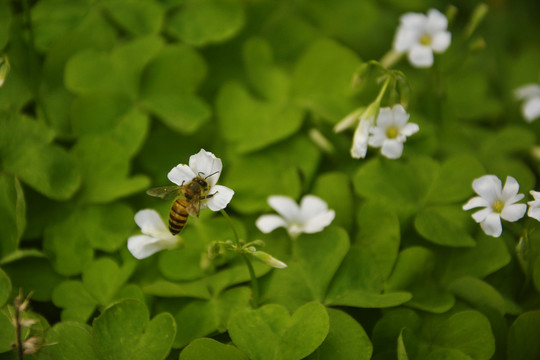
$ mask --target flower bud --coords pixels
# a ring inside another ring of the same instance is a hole
[[[5,79],[10,69],[10,66],[9,61],[7,55],[3,55],[5,56],[0,57],[0,88],[4,83]]]
[[[284,263],[273,257],[269,254],[265,252],[259,251],[258,251],[253,247],[249,247],[247,250],[249,251],[251,255],[258,259],[260,261],[272,267],[282,269],[287,267],[288,266]]]

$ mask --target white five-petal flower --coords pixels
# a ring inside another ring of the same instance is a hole
[[[221,159],[216,157],[213,153],[201,149],[199,153],[191,156],[189,160],[189,165],[184,164],[180,164],[173,168],[168,174],[169,180],[178,185],[186,184],[198,176],[205,178],[208,182],[209,188],[208,194],[213,194],[210,198],[200,200],[200,209],[208,208],[213,211],[218,211],[225,208],[232,198],[234,191],[226,186],[216,185],[222,170],[222,163]]]
[[[529,122],[531,122],[540,116],[540,85],[536,84],[529,84],[519,88],[515,90],[515,96],[520,100],[524,100],[522,107],[522,113],[525,119]]]
[[[444,52],[449,46],[451,42],[451,33],[447,31],[448,21],[445,15],[435,9],[430,9],[426,15],[419,13],[407,13],[401,16],[399,26],[395,37],[393,46],[396,51],[401,52],[407,52],[410,63],[414,66],[420,68],[430,67],[433,63],[433,52],[440,53]]]
[[[306,195],[301,199],[300,207],[292,198],[285,196],[269,196],[268,201],[269,205],[281,215],[263,215],[257,219],[256,226],[264,233],[268,233],[279,227],[286,228],[291,237],[295,238],[302,233],[315,233],[321,231],[332,222],[335,216],[335,211],[327,208],[328,206],[325,201],[313,195]]]
[[[129,250],[135,258],[142,259],[150,256],[159,251],[166,249],[171,249],[177,247],[179,240],[178,236],[172,235],[167,228],[159,215],[155,210],[149,209],[144,209],[136,213],[135,218],[136,224],[140,227],[143,234],[129,237],[127,245]]]
[[[532,201],[528,202],[529,208],[528,212],[528,216],[537,220],[540,221],[540,192],[534,191],[530,191],[530,194],[534,197],[534,201]]]
[[[515,222],[524,216],[527,208],[526,204],[515,204],[519,201],[524,198],[524,194],[518,194],[519,189],[519,185],[515,178],[508,176],[503,189],[500,179],[494,175],[485,175],[473,181],[472,187],[479,196],[470,199],[463,207],[465,211],[477,207],[484,207],[484,208],[472,214],[473,219],[480,224],[486,234],[495,237],[499,237],[502,232],[501,218],[510,222]]]
[[[375,126],[369,128],[370,135],[369,140],[369,145],[376,147],[381,147],[381,153],[388,158],[395,159],[401,157],[403,150],[403,145],[407,137],[415,133],[419,130],[419,126],[414,123],[408,123],[409,115],[405,110],[402,105],[397,104],[390,108],[388,107],[380,109]]]

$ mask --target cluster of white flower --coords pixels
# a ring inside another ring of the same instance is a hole
[[[508,176],[503,187],[500,179],[494,175],[485,175],[473,181],[472,187],[479,196],[470,199],[467,203],[463,205],[463,210],[468,210],[479,207],[484,208],[472,214],[473,219],[480,224],[484,232],[489,236],[498,237],[502,234],[502,228],[501,219],[511,222],[517,221],[523,217],[527,210],[527,205],[516,203],[524,198],[524,194],[518,194],[519,189],[519,185],[515,178]],[[534,201],[528,202],[529,207],[528,216],[540,221],[540,192],[530,191],[531,195],[534,197]]]
[[[292,238],[296,238],[300,233],[313,233],[321,231],[332,222],[335,216],[334,210],[329,210],[327,204],[321,199],[312,195],[305,195],[299,207],[291,198],[283,196],[269,196],[268,203],[282,216],[274,215],[263,215],[257,220],[256,225],[263,233],[267,233],[279,227],[285,227]],[[209,175],[205,180],[208,186],[207,193],[213,195],[201,197],[198,205],[200,209],[208,208],[213,211],[218,211],[224,209],[232,199],[234,193],[232,189],[217,184],[222,168],[222,161],[212,153],[201,149],[199,153],[191,156],[188,165],[180,164],[169,172],[168,177],[178,188],[188,183],[202,174]],[[142,234],[131,236],[128,240],[128,249],[136,259],[144,259],[159,251],[177,247],[180,242],[179,235],[172,234],[156,211],[151,209],[144,209],[136,213],[135,222],[140,227]],[[258,250],[248,243],[245,247],[246,253],[270,266],[277,268],[286,268],[286,264],[266,253]],[[176,190],[172,187],[156,188],[160,191]]]
[[[207,193],[214,195],[199,199],[199,209],[203,209],[208,208],[213,211],[218,211],[225,208],[231,200],[234,194],[233,190],[227,187],[220,185],[216,185],[222,170],[222,164],[221,159],[217,158],[213,153],[201,149],[199,153],[191,156],[189,160],[189,165],[184,164],[180,164],[172,169],[168,174],[168,178],[174,183],[179,186],[186,184],[201,174],[212,175],[205,179],[208,185]],[[158,213],[154,210],[149,209],[145,209],[138,212],[135,216],[135,222],[141,229],[143,235],[139,235],[133,236],[128,239],[128,248],[135,258],[141,259],[145,258],[161,250],[175,248],[179,243],[179,239],[178,235],[173,235],[166,227]]]
[[[386,107],[379,110],[376,120],[374,116],[360,119],[353,138],[353,144],[351,148],[351,156],[354,158],[365,158],[368,145],[381,149],[381,154],[386,157],[392,159],[400,158],[403,152],[403,145],[407,137],[419,131],[419,126],[414,123],[407,123],[410,117],[401,104],[397,104],[392,107]]]

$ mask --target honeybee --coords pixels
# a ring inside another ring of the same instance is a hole
[[[200,210],[200,200],[212,198],[217,192],[208,195],[209,189],[209,185],[207,179],[211,176],[217,174],[218,171],[205,177],[201,177],[205,174],[200,173],[194,178],[186,184],[182,183],[181,185],[167,186],[158,187],[147,190],[146,194],[168,200],[176,198],[171,208],[169,215],[169,229],[172,235],[175,235],[182,231],[188,219],[189,215],[198,217]]]

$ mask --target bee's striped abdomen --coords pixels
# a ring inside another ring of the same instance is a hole
[[[189,215],[186,209],[188,203],[184,199],[178,198],[173,204],[169,216],[169,228],[170,232],[174,235],[178,233],[182,230],[186,223]]]

